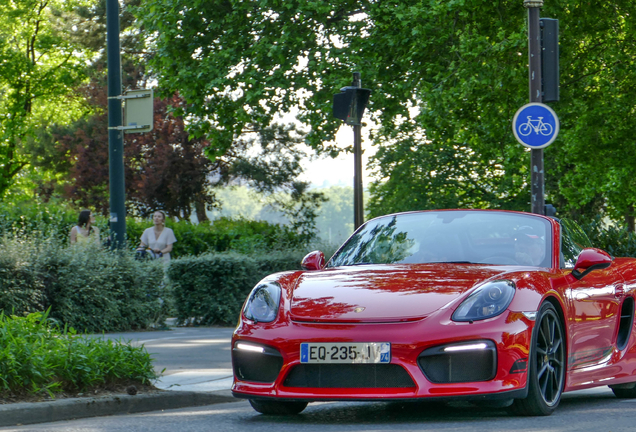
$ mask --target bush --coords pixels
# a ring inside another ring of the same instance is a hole
[[[111,252],[95,245],[65,247],[52,240],[4,238],[0,243],[0,273],[3,277],[0,283],[0,311],[19,315],[51,308],[50,316],[65,324],[86,332],[118,331],[147,328],[151,324],[162,322],[168,312],[160,299],[170,297],[164,282],[164,271],[161,261],[136,261],[132,252],[124,251]]]
[[[5,239],[0,244],[0,311],[13,312],[21,314],[45,310],[47,302],[44,282],[39,274],[40,270],[35,259],[37,252],[34,243],[27,242],[9,241]]]
[[[252,253],[256,251],[280,250],[304,246],[302,237],[286,226],[262,221],[252,221],[240,218],[236,219],[222,218],[213,221],[196,224],[183,220],[176,222],[170,219],[166,220],[166,226],[174,230],[177,240],[172,253],[174,257],[196,255],[207,252],[218,252],[233,250],[243,253]],[[43,204],[30,202],[14,205],[0,204],[0,237],[49,239],[62,245],[69,245],[69,234],[72,227],[76,225],[80,209],[71,209],[66,206],[52,203]],[[142,234],[145,229],[153,226],[151,219],[145,220],[127,218],[126,223],[127,239],[131,250],[138,246]],[[96,225],[100,229],[103,242],[107,241],[109,229],[107,217],[96,216]]]
[[[593,246],[604,250],[616,257],[636,257],[636,233],[627,231],[626,229],[612,225],[607,225],[599,218],[580,225],[588,235]]]
[[[189,255],[197,255],[208,252],[221,252],[231,250],[243,253],[252,253],[269,250],[280,250],[302,246],[302,241],[300,237],[285,226],[261,221],[251,221],[244,219],[237,219],[221,218],[209,223],[194,224],[188,221],[175,222],[170,220],[166,220],[166,226],[173,230],[177,239],[171,254],[175,257],[181,257]],[[151,221],[142,221],[130,219],[127,222],[127,237],[132,248],[137,246],[144,230],[153,226]]]
[[[83,338],[78,336],[72,328],[59,328],[53,320],[45,313],[36,312],[23,317],[10,316],[0,313],[0,397],[12,394],[47,392],[51,396],[60,391],[75,392],[99,386],[134,383],[149,384],[156,378],[150,356],[143,347],[133,347],[128,344],[107,340]]]
[[[51,203],[46,204],[38,203],[26,203],[22,203],[12,204],[0,203],[0,237],[31,238],[36,236],[42,239],[53,239],[60,242],[68,243],[68,238],[70,230],[77,222],[79,211],[75,212],[64,206]]]
[[[231,325],[237,322],[242,305],[252,288],[265,276],[272,273],[284,271],[300,270],[300,262],[305,252],[273,253],[265,255],[248,256],[232,252],[227,253],[212,253],[178,259],[171,262],[168,269],[168,275],[173,289],[178,320],[182,322],[194,317],[196,324],[226,324]]]

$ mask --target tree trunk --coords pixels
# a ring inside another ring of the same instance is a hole
[[[195,202],[195,210],[197,218],[199,223],[207,221],[209,221],[209,220],[208,216],[207,218],[205,202],[198,200],[196,201]]]
[[[627,210],[627,211],[625,215],[625,221],[627,228],[628,232],[634,232],[635,230],[635,225],[634,206],[630,205]]]

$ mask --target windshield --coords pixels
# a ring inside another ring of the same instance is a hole
[[[551,231],[550,224],[546,219],[530,215],[493,211],[441,211],[437,212],[404,213],[377,218],[368,222],[346,242],[330,260],[328,267],[371,264],[412,263],[470,263],[508,265],[525,265],[543,267],[549,267],[551,263]]]

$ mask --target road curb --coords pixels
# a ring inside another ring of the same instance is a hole
[[[32,424],[119,414],[135,413],[196,406],[201,406],[229,402],[236,402],[241,401],[231,396],[230,390],[217,392],[200,392],[170,391],[154,394],[123,395],[104,397],[67,399],[43,402],[34,402],[0,405],[0,427]]]

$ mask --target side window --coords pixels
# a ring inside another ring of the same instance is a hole
[[[562,268],[573,268],[580,252],[585,248],[592,247],[590,240],[582,229],[573,221],[567,219],[563,219],[560,221],[561,227],[561,253],[560,259]]]

